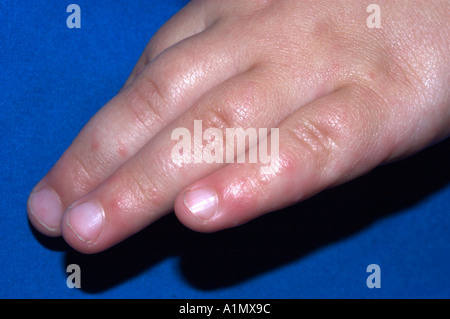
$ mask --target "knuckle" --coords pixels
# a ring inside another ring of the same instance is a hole
[[[168,104],[167,97],[168,95],[162,83],[158,83],[149,76],[144,75],[144,71],[135,82],[128,92],[128,103],[125,104],[126,106],[134,116],[139,123],[150,130],[156,123],[163,124],[165,123],[165,114],[162,110],[166,109]]]
[[[234,123],[231,116],[229,112],[225,111],[224,108],[220,107],[212,108],[214,107],[208,107],[200,113],[197,117],[202,120],[203,128],[218,128],[224,132],[226,128],[230,128],[234,127]]]
[[[231,127],[246,127],[254,125],[257,122],[264,122],[265,118],[270,118],[271,114],[271,109],[267,106],[269,101],[274,100],[271,89],[267,89],[268,83],[261,84],[259,80],[253,80],[245,79],[245,81],[234,82],[215,94],[217,95],[208,101],[208,104],[203,104],[195,113],[214,127],[224,128]]]
[[[166,196],[163,190],[164,189],[156,176],[150,176],[147,169],[139,165],[135,165],[131,168],[125,168],[121,175],[120,184],[122,189],[124,190],[122,196],[118,196],[121,198],[120,203],[126,203],[127,207],[120,207],[121,210],[132,210],[137,213],[138,211],[137,207],[142,207],[142,214],[147,214],[154,208],[158,208],[165,204]]]
[[[96,152],[81,153],[73,150],[69,147],[67,155],[70,160],[68,165],[64,167],[65,174],[68,178],[67,177],[67,181],[73,181],[72,189],[75,193],[79,193],[83,194],[89,192],[91,185],[95,184],[99,178],[103,169],[100,163],[105,162],[102,160],[103,156]]]
[[[121,189],[123,189],[123,193],[120,197],[122,202],[129,206],[124,208],[147,216],[159,211],[171,209],[171,204],[180,190],[178,185],[181,183],[180,176],[184,178],[188,178],[172,160],[170,155],[171,149],[164,146],[142,153],[142,156],[123,166],[118,174],[117,186]]]
[[[231,93],[231,97],[225,100],[224,112],[227,112],[228,116],[234,124],[244,127],[250,125],[257,120],[265,117],[268,110],[264,107],[267,103],[268,100],[272,100],[272,96],[268,93],[272,90],[266,88],[271,85],[268,83],[261,84],[254,81],[249,81],[246,83],[242,83],[242,85],[236,85]]]
[[[295,140],[294,142],[301,148],[301,152],[306,152],[307,156],[312,160],[308,161],[319,171],[332,170],[343,165],[342,160],[351,158],[356,159],[364,152],[359,152],[359,146],[366,144],[360,140],[364,138],[366,128],[364,123],[367,123],[361,110],[348,104],[334,104],[321,108],[310,117],[304,119],[294,127],[287,130]]]
[[[298,154],[301,154],[302,158],[305,154],[309,158],[313,160],[307,161],[317,169],[324,167],[325,163],[329,162],[336,144],[330,135],[328,135],[328,128],[326,128],[314,120],[304,120],[295,127],[293,128],[288,128],[287,132],[291,137],[298,149]]]

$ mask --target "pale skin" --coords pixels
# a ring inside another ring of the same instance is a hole
[[[196,231],[212,232],[236,226],[306,199],[326,189],[356,178],[382,164],[403,158],[447,137],[450,133],[450,50],[450,1],[376,1],[382,11],[381,29],[366,26],[368,1],[338,1],[263,0],[229,1],[210,0],[191,2],[163,26],[150,41],[122,90],[90,120],[54,166],[34,188],[28,202],[28,215],[33,227],[47,236],[63,236],[69,245],[81,252],[94,253],[108,249],[173,211],[184,225]],[[279,160],[269,174],[261,174],[261,163],[173,163],[171,151],[176,141],[171,140],[171,132],[180,126],[193,130],[194,120],[202,120],[203,129],[236,127],[279,128]]]

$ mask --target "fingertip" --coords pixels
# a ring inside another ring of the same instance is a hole
[[[218,192],[212,187],[203,185],[199,186],[194,185],[186,189],[179,193],[175,201],[174,210],[177,217],[185,226],[193,230],[201,232],[212,232],[221,229],[217,222],[220,222],[220,213],[219,206],[220,202]]]
[[[230,192],[229,186],[224,180],[223,172],[220,170],[214,174],[199,181],[179,193],[175,201],[174,208],[175,213],[180,222],[190,229],[200,232],[209,233],[239,226],[247,222],[256,217],[252,210],[256,201],[243,191]]]
[[[66,212],[63,217],[61,225],[61,234],[66,243],[72,248],[77,251],[84,254],[92,254],[97,253],[103,250],[99,248],[96,242],[87,242],[73,229],[78,226],[71,226],[69,218],[69,214],[70,213]]]
[[[105,213],[102,207],[94,201],[90,200],[88,201],[78,201],[69,207],[64,214],[61,225],[61,233],[66,242],[74,249],[82,253],[89,254],[97,253],[109,248],[112,244],[108,245],[107,241],[101,240],[101,235],[106,227],[105,218]]]
[[[58,194],[52,189],[48,187],[35,188],[29,196],[27,204],[27,213],[29,219],[34,228],[46,236],[57,237],[61,235],[61,221],[63,214],[63,207]]]

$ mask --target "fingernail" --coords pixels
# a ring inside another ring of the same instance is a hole
[[[93,202],[88,201],[73,207],[68,211],[67,223],[69,227],[80,240],[86,243],[91,243],[95,242],[98,237],[103,229],[104,219],[104,214],[103,210],[100,206]]]
[[[218,197],[215,191],[207,188],[197,189],[186,191],[184,194],[184,203],[191,213],[198,218],[203,221],[209,220],[213,217],[217,210]]]
[[[60,225],[61,220],[63,212],[61,202],[59,197],[54,191],[49,188],[43,188],[38,191],[31,194],[29,201],[29,208],[31,215],[33,215],[40,224],[50,231],[54,232]]]

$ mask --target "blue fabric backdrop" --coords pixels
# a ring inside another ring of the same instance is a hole
[[[5,298],[444,298],[450,297],[450,167],[449,140],[442,142],[407,160],[382,167],[351,183],[323,193],[301,204],[265,217],[242,227],[213,234],[199,234],[185,228],[172,215],[164,218],[137,235],[110,250],[97,255],[82,255],[69,248],[62,239],[47,238],[35,232],[29,225],[26,215],[26,200],[31,189],[52,166],[89,118],[120,89],[149,39],[163,23],[187,2],[182,0],[138,1],[75,0],[81,8],[81,29],[70,29],[66,27],[67,6],[74,1],[22,1],[0,0],[0,149],[1,157],[0,297]],[[77,263],[81,268],[81,289],[66,287],[66,266]],[[366,267],[375,263],[381,268],[381,288],[368,289]]]

